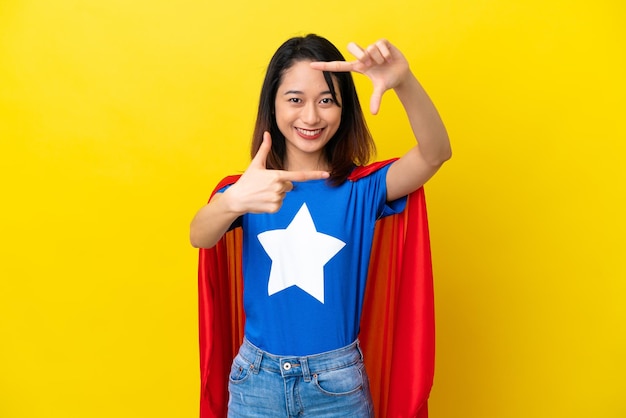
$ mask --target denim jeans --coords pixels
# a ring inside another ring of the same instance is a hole
[[[325,353],[305,357],[276,356],[262,351],[245,339],[233,363],[229,381],[228,418],[259,417],[374,417],[368,379],[364,367],[362,353],[357,341],[346,347]]]

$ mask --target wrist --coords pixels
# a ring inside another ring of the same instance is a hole
[[[221,207],[222,211],[230,216],[235,219],[242,215],[246,213],[246,211],[242,209],[241,201],[237,197],[237,192],[235,184],[227,189],[223,192],[221,197],[218,202]]]
[[[399,95],[405,92],[414,90],[415,88],[419,88],[419,83],[417,79],[413,73],[409,69],[399,81],[394,88],[394,91]]]

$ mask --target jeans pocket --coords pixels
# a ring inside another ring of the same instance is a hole
[[[358,363],[353,365],[340,369],[317,373],[313,375],[313,381],[316,387],[324,394],[332,396],[341,396],[353,394],[363,388],[363,376],[362,363]]]
[[[233,361],[229,377],[229,382],[236,384],[244,382],[250,375],[252,371],[253,365],[245,360],[238,354]]]

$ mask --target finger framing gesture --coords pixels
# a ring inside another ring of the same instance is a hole
[[[301,182],[329,178],[329,173],[325,171],[291,171],[266,169],[267,158],[271,148],[272,140],[269,132],[265,132],[262,144],[246,170],[238,181],[228,191],[233,207],[233,211],[241,213],[274,213],[279,210],[287,193],[293,190],[293,182]]]
[[[386,39],[382,39],[364,48],[353,42],[348,44],[347,49],[357,60],[349,61],[312,62],[311,67],[318,70],[334,72],[356,72],[367,76],[373,83],[373,91],[370,101],[370,111],[373,115],[378,113],[383,96],[386,91],[397,87],[410,76],[410,69],[407,61],[402,53]]]

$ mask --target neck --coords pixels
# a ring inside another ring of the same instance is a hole
[[[327,162],[325,157],[321,153],[317,156],[312,156],[309,158],[287,158],[285,162],[285,166],[286,170],[291,171],[330,171],[330,164]]]

